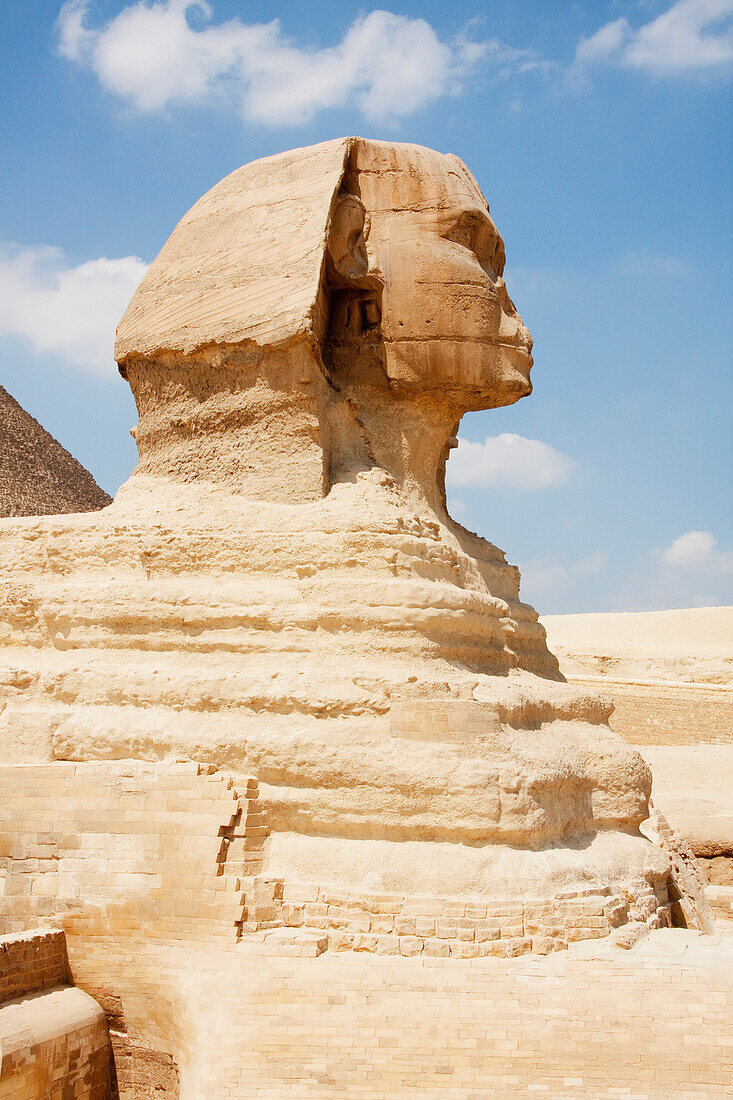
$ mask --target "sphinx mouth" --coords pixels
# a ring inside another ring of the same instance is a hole
[[[534,361],[531,352],[532,345],[528,345],[525,343],[517,343],[506,341],[496,341],[494,346],[505,348],[518,353],[529,361],[530,367]]]
[[[517,344],[508,342],[497,345],[511,353],[512,366],[516,372],[524,378],[526,383],[530,388],[531,393],[530,373],[534,364],[534,360],[526,344]]]

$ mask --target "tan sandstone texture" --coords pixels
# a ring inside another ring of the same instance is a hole
[[[66,513],[98,510],[110,503],[110,498],[96,483],[91,475],[0,385],[0,517]]]
[[[504,246],[476,182],[459,159],[414,146],[344,138],[246,165],[215,186],[185,215],[145,277],[118,328],[116,356],[137,403],[139,464],[112,504],[98,514],[6,520],[0,524],[0,918],[9,932],[50,920],[65,929],[76,979],[108,1012],[122,1096],[200,1097],[401,1095],[433,1052],[423,1095],[435,1094],[451,1054],[432,1065],[465,980],[471,1047],[485,1045],[491,1007],[482,992],[502,960],[575,951],[593,939],[630,947],[640,933],[670,923],[669,886],[684,900],[687,868],[666,831],[639,830],[649,815],[650,770],[639,754],[608,727],[611,706],[593,691],[566,684],[534,610],[519,599],[519,575],[500,550],[450,519],[445,506],[444,467],[463,413],[510,404],[530,393],[531,339],[503,285]],[[476,1076],[457,1020],[456,1095],[499,1094],[490,1070]],[[398,989],[409,1021],[431,1000],[430,1030],[400,1033],[389,991]],[[720,1075],[677,1066],[663,1080],[693,1094]],[[305,1085],[266,1067],[313,1048]],[[594,1054],[587,1065],[627,1095],[634,1075],[625,1062],[603,1069]],[[332,1074],[321,1044],[330,1028],[343,1039],[347,1068]],[[381,1023],[360,1025],[358,1004],[370,996],[372,966]],[[331,1023],[311,979],[334,1000]],[[702,895],[686,911],[706,927]],[[378,1049],[395,1041],[390,1071]],[[716,976],[707,1008],[716,1020]],[[576,1087],[600,1095],[582,1073]]]

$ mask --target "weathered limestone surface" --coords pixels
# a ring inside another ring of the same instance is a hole
[[[65,928],[73,952],[87,950],[101,937],[181,939],[186,937],[235,944],[247,934],[262,932],[265,949],[304,945],[326,938],[323,947],[381,953],[469,958],[560,951],[577,941],[603,937],[629,922],[637,929],[658,924],[664,909],[652,885],[629,880],[616,892],[594,884],[540,898],[518,890],[513,895],[420,893],[409,886],[400,893],[298,880],[298,873],[274,879],[262,869],[266,850],[273,839],[261,813],[256,779],[243,780],[241,796],[220,774],[198,764],[154,764],[117,762],[0,767],[3,820],[0,845],[0,921],[5,931],[21,930],[44,919]],[[590,860],[600,863],[606,855],[602,842],[590,840],[577,854],[579,876]],[[531,854],[516,864],[531,878]],[[407,850],[419,859],[414,843]]]
[[[492,1090],[492,1066],[478,1079],[455,1013],[456,987],[466,982],[471,1049],[481,1050],[493,1026],[489,967],[526,954],[568,956],[593,939],[625,945],[669,921],[669,855],[639,831],[649,812],[650,768],[607,724],[611,706],[594,691],[566,683],[534,610],[519,599],[519,573],[497,548],[452,521],[445,504],[444,467],[464,412],[509,404],[530,393],[531,339],[503,285],[504,247],[476,181],[458,159],[413,146],[345,138],[247,165],[214,187],[185,216],[140,285],[118,329],[117,359],[137,401],[139,464],[110,507],[97,514],[4,520],[0,527],[0,915],[8,929],[51,918],[66,929],[76,979],[100,1001],[110,1023],[121,1095],[197,1098],[291,1094],[268,1063],[293,1041],[318,1051],[339,1024],[299,968],[353,1006],[375,982],[381,1023],[364,1034],[363,1020],[346,1023],[347,1070],[331,1079],[326,1056],[315,1054],[302,1095],[342,1095],[353,1082],[366,1095],[398,1095],[432,1064],[447,1031],[460,1049],[456,1094]],[[395,1035],[393,993],[404,1007],[406,1070],[397,1055],[366,1083],[358,1068]],[[665,1083],[718,1081],[707,1066],[695,1077],[666,1072]],[[295,996],[303,1031],[275,1003]],[[432,1002],[430,1030],[419,1025],[423,997]]]
[[[641,759],[609,731],[604,701],[564,683],[533,609],[519,600],[519,575],[499,550],[452,521],[445,509],[444,465],[463,412],[512,403],[530,392],[531,340],[503,283],[504,247],[476,182],[458,159],[413,146],[345,139],[246,165],[216,186],[188,212],[148,272],[119,327],[116,355],[138,403],[140,464],[111,507],[98,516],[14,521],[1,528],[0,561],[6,568],[2,600],[3,757],[7,760],[165,759],[185,754],[258,779],[270,836],[264,866],[269,875],[403,894],[515,895],[518,880],[532,897],[575,886],[624,889],[633,880],[663,889],[667,862],[637,831],[647,812],[650,773]]]
[[[546,957],[459,959],[372,955],[362,952],[329,950],[315,957],[256,953],[245,939],[235,953],[207,950],[205,971],[196,948],[143,943],[117,957],[118,945],[79,958],[78,981],[94,989],[103,979],[119,987],[129,984],[138,992],[130,1001],[137,1017],[168,1026],[180,1071],[180,1100],[301,1100],[341,1100],[346,1096],[377,1100],[417,1096],[438,1100],[475,1100],[543,1096],[558,1100],[634,1097],[643,1100],[723,1098],[731,1095],[733,1034],[730,1006],[733,983],[733,934],[709,936],[681,929],[660,929],[624,952],[607,946],[608,940],[592,941]]]

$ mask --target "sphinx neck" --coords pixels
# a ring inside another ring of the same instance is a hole
[[[225,356],[215,351],[181,359],[162,357],[152,361],[126,362],[125,372],[137,404],[139,422],[134,432],[140,459],[131,479],[152,479],[163,488],[203,482],[250,499],[296,504],[321,499],[326,491],[327,470],[321,428],[328,386],[311,351],[302,343],[284,350],[238,349]]]
[[[152,480],[163,491],[184,485],[207,484],[250,499],[292,504],[320,501],[335,483],[353,481],[358,473],[375,467],[386,471],[410,507],[445,515],[444,471],[450,443],[462,411],[434,397],[370,385],[342,387],[330,385],[317,357],[305,342],[297,342],[284,350],[234,349],[225,356],[217,349],[197,355],[125,362],[125,372],[137,404],[139,422],[134,432],[140,458],[131,481]]]
[[[445,467],[452,439],[457,429],[461,411],[454,406],[423,395],[401,394],[397,391],[354,387],[349,394],[349,402],[355,411],[355,417],[363,437],[365,455],[369,463],[382,469],[391,477],[412,508],[427,509],[445,517]],[[339,469],[341,457],[338,452],[337,435],[331,431],[332,451],[331,467],[333,480],[341,480]]]

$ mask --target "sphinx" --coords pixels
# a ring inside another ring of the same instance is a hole
[[[625,898],[618,919],[664,919],[669,862],[638,830],[649,813],[651,771],[608,727],[609,703],[565,684],[534,609],[519,599],[519,574],[499,549],[452,520],[446,507],[445,468],[464,413],[507,405],[531,394],[532,340],[503,283],[504,245],[475,178],[457,158],[416,146],[348,138],[259,160],[232,173],[199,200],[179,223],[137,290],[117,330],[116,359],[137,403],[139,464],[109,507],[96,514],[0,521],[0,758],[3,762],[202,759],[232,777],[256,775],[267,832],[261,872],[269,879],[405,897],[551,899],[586,893]]]

